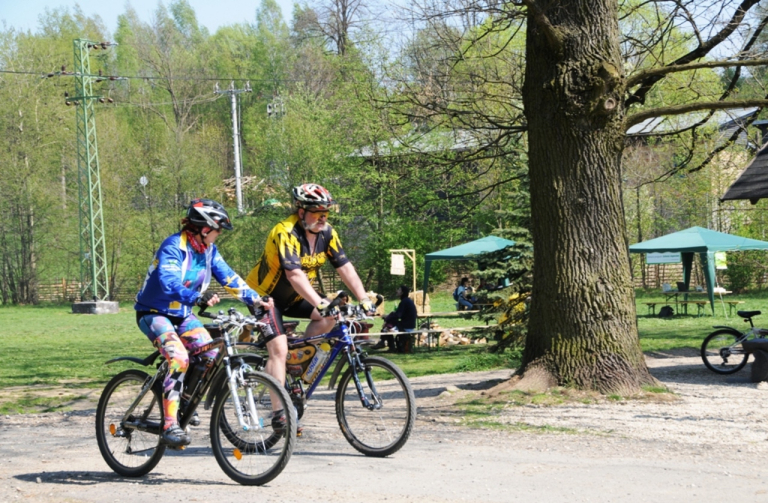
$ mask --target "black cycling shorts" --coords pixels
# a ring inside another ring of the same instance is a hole
[[[282,309],[276,305],[274,309],[269,311],[267,315],[262,320],[270,325],[272,334],[264,335],[264,341],[268,342],[276,338],[280,334],[284,334],[283,321],[283,315],[292,318],[310,319],[312,312],[316,309],[310,303],[303,299],[286,308]]]

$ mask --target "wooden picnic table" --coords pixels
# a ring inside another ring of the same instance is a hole
[[[422,320],[426,319],[427,326],[430,330],[432,326],[432,318],[461,318],[468,314],[475,314],[480,312],[480,310],[466,310],[464,311],[453,311],[445,312],[427,313],[417,314],[417,320]],[[417,325],[421,325],[421,324],[417,322]]]
[[[477,326],[444,328],[438,329],[416,329],[411,332],[398,331],[384,332],[375,332],[356,334],[352,337],[380,337],[384,335],[390,335],[394,336],[401,335],[408,335],[411,339],[411,348],[415,347],[414,338],[419,335],[423,334],[427,334],[427,346],[428,350],[431,350],[431,343],[434,336],[437,336],[435,348],[439,348],[439,334],[442,334],[446,330],[459,332],[476,330],[491,329],[497,327],[497,325],[479,325]]]

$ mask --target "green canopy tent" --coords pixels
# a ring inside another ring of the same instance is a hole
[[[694,253],[699,253],[703,266],[708,294],[713,314],[714,314],[714,296],[715,266],[714,253],[722,251],[759,250],[768,250],[768,242],[742,237],[698,227],[691,228],[629,246],[630,253],[680,252],[683,265],[684,284],[689,287]]]
[[[432,261],[439,260],[460,260],[467,261],[476,259],[478,255],[490,252],[498,251],[515,244],[515,242],[510,240],[491,235],[480,239],[446,249],[426,254],[425,259],[425,268],[423,286],[423,291],[427,292],[430,271]],[[422,299],[427,299],[425,294]]]

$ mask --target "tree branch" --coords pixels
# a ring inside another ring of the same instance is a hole
[[[563,33],[552,25],[550,21],[541,8],[535,0],[521,0],[521,3],[527,7],[531,16],[544,34],[552,50],[561,55],[563,48]]]
[[[707,41],[698,45],[698,47],[666,66],[675,66],[684,65],[703,57],[725,40],[738,28],[749,10],[760,2],[758,0],[743,0],[734,13],[732,17],[725,27]],[[633,104],[638,103],[644,103],[647,94],[655,84],[663,78],[663,75],[653,75],[647,77],[642,83],[641,87],[626,99],[625,104],[627,108]]]
[[[713,102],[702,102],[656,108],[641,112],[628,116],[625,121],[625,125],[627,129],[650,118],[673,115],[680,115],[701,110],[716,110],[751,107],[763,107],[768,106],[768,99],[753,99],[751,100],[723,101]]]
[[[640,72],[628,78],[626,87],[630,88],[640,83],[644,80],[651,77],[662,76],[672,73],[681,72],[692,70],[710,68],[717,68],[739,66],[759,66],[768,65],[768,59],[760,59],[758,60],[729,60],[713,61],[681,65],[667,66],[648,70]]]
[[[453,194],[449,195],[445,198],[439,198],[427,199],[426,202],[431,202],[440,201],[446,199],[451,199],[462,198],[480,193],[487,190],[495,188],[515,180],[523,179],[527,175],[522,174],[520,175],[514,176],[498,182],[496,182],[476,190],[466,192],[458,194]]]

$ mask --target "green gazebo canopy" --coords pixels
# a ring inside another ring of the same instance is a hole
[[[714,253],[720,251],[732,251],[768,249],[768,242],[761,241],[711,230],[700,227],[691,227],[691,228],[639,243],[629,246],[630,253],[680,252],[683,264],[684,284],[689,288],[691,271],[694,253],[699,253],[702,261],[710,303],[714,314],[714,290],[715,268]]]
[[[474,260],[479,255],[490,252],[498,251],[515,244],[515,242],[510,240],[490,235],[477,240],[466,243],[446,249],[430,253],[425,255],[425,269],[423,285],[423,291],[427,292],[430,269],[432,261],[437,260]]]

